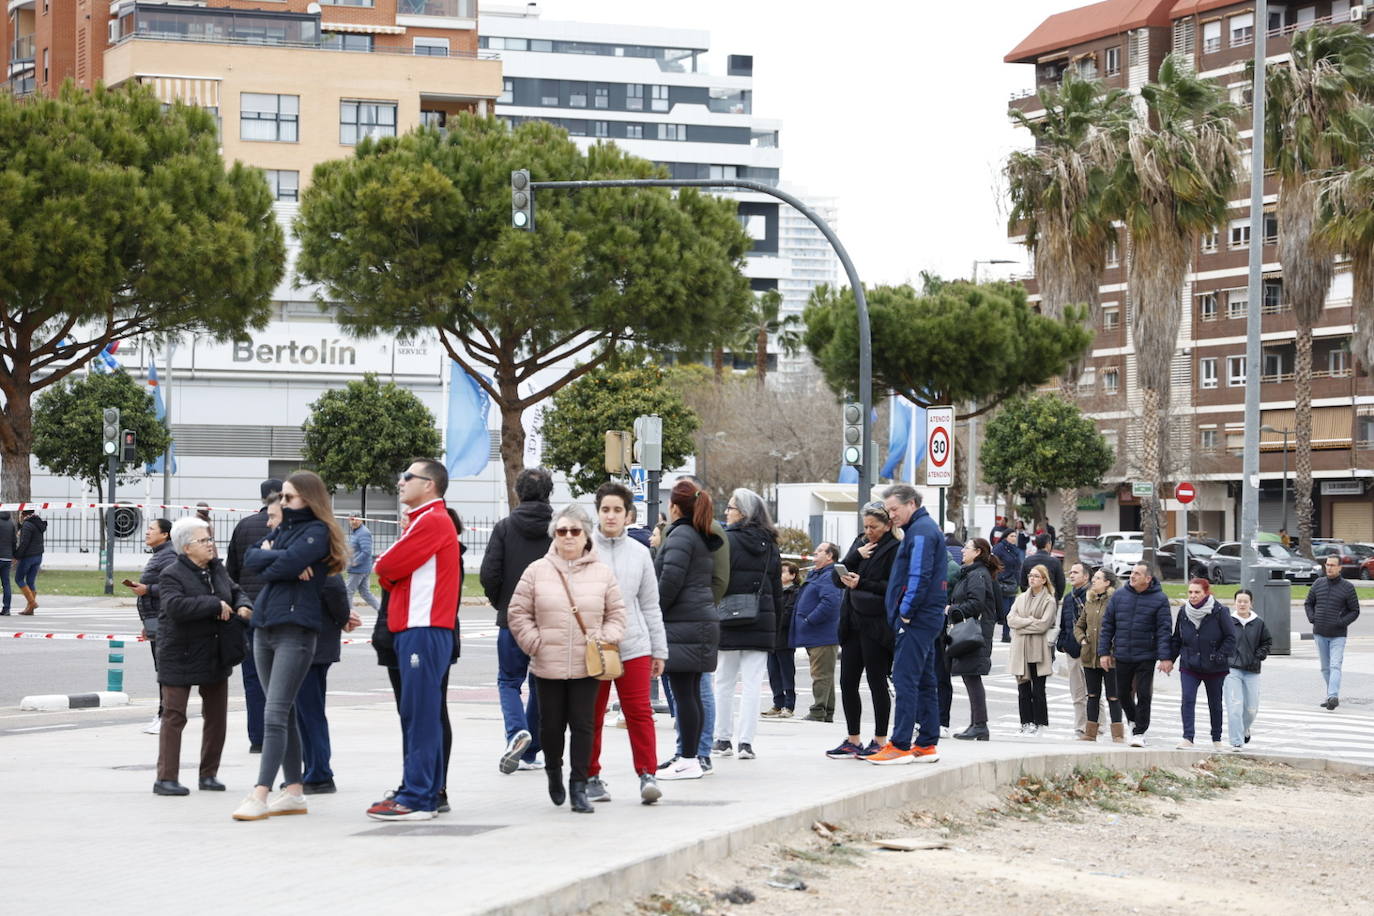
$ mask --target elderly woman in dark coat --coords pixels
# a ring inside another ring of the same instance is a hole
[[[191,687],[197,686],[202,700],[203,723],[198,785],[202,790],[223,791],[225,786],[216,779],[226,732],[228,678],[247,650],[243,622],[251,616],[252,602],[230,578],[221,560],[217,559],[208,524],[197,517],[179,519],[172,527],[171,539],[177,558],[163,569],[158,585],[160,607],[157,630],[158,677],[162,688],[163,711],[154,794],[173,796],[186,796],[190,791],[178,782],[181,739]]]
[[[993,553],[988,541],[982,538],[970,538],[962,547],[961,575],[953,590],[947,610],[949,624],[956,624],[971,617],[980,621],[984,643],[977,650],[949,659],[950,674],[961,676],[969,698],[971,723],[966,730],[954,735],[956,739],[985,741],[990,739],[986,698],[982,677],[990,674],[995,627],[1001,604],[996,577],[1001,570],[1001,563]]]

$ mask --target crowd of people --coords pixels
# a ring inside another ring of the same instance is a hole
[[[643,804],[661,799],[660,781],[699,779],[713,772],[712,756],[755,760],[758,720],[796,715],[795,653],[804,648],[812,679],[807,721],[833,723],[838,698],[846,734],[825,756],[886,766],[939,761],[939,739],[993,740],[983,679],[994,674],[994,645],[1009,642],[1004,671],[1016,681],[1022,736],[1037,736],[1050,725],[1047,680],[1056,673],[1069,679],[1077,740],[1098,741],[1106,708],[1111,742],[1144,748],[1150,728],[1154,674],[1180,671],[1182,748],[1194,748],[1197,693],[1206,695],[1209,737],[1216,749],[1245,747],[1259,707],[1259,679],[1273,639],[1245,588],[1225,607],[1204,578],[1193,579],[1175,612],[1147,562],[1136,563],[1125,584],[1080,562],[1065,568],[1051,552],[1052,535],[998,526],[989,538],[952,539],[942,532],[915,488],[899,483],[862,508],[862,531],[847,550],[828,542],[816,545],[808,570],[780,553],[779,534],[762,497],[747,488],[730,492],[720,523],[710,493],[691,475],[676,480],[657,528],[636,528],[633,493],[614,481],[596,490],[594,516],[575,503],[554,511],[550,472],[529,467],[514,482],[519,504],[492,531],[480,568],[481,585],[496,612],[499,698],[505,737],[499,772],[544,769],[551,803],[585,814],[612,797],[602,771],[602,736],[613,686]],[[377,557],[364,519],[337,522],[323,480],[308,470],[261,484],[262,509],[238,522],[222,561],[205,515],[150,522],[144,539],[151,553],[134,591],[160,685],[159,715],[145,730],[160,735],[155,794],[188,795],[178,776],[189,691],[199,689],[205,722],[198,770],[200,790],[217,791],[232,670],[242,666],[250,750],[261,755],[255,785],[231,815],[242,822],[308,812],[306,796],[335,792],[325,704],[328,670],[340,658],[340,637],[363,623],[351,607],[355,595],[378,612],[371,642],[393,688],[402,733],[401,783],[365,811],[374,820],[424,820],[448,810],[447,778],[453,738],[447,707],[448,677],[461,652],[462,521],[444,502],[448,474],[440,462],[418,458],[399,476],[400,535]],[[1358,599],[1334,555],[1307,598],[1330,709],[1337,708],[1347,627],[1359,616]],[[675,722],[674,752],[660,760],[652,705],[660,688]],[[956,734],[950,727],[957,674],[968,702],[969,724]],[[865,683],[873,731],[863,732]],[[383,589],[379,602],[367,588],[373,572]]]

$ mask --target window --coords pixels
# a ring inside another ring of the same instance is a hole
[[[370,8],[374,6],[374,0],[322,0],[322,5],[328,5],[345,6]]]
[[[1362,448],[1368,448],[1374,445],[1374,415],[1368,414],[1361,414],[1356,417],[1356,437]]]
[[[503,79],[503,91],[496,101],[501,104],[512,104],[514,92],[514,79]]]
[[[1201,250],[1205,253],[1213,253],[1217,251],[1219,242],[1219,233],[1216,229],[1203,234],[1201,238]]]
[[[1109,268],[1119,266],[1120,261],[1119,254],[1119,247],[1117,239],[1114,235],[1108,242],[1105,257],[1105,266]]]
[[[626,88],[626,108],[629,110],[644,110],[644,86],[640,84],[629,84]]]
[[[1227,302],[1227,319],[1234,319],[1245,318],[1248,313],[1248,289],[1244,288],[1226,290]]]
[[[1331,21],[1333,25],[1343,23],[1349,20],[1350,0],[1333,0],[1331,7]]]
[[[363,34],[332,32],[327,31],[322,34],[320,47],[324,49],[357,52],[371,52],[373,48],[373,36],[369,34]]]
[[[651,90],[652,94],[651,99],[653,111],[664,112],[669,111],[669,87],[665,85],[652,85]]]
[[[1231,220],[1229,224],[1229,247],[1233,249],[1244,248],[1248,246],[1250,238],[1250,223],[1248,218]]]
[[[587,87],[587,83],[569,83],[569,107],[582,108],[587,107],[588,102]]]
[[[1350,373],[1350,352],[1346,344],[1342,345],[1328,352],[1328,371],[1332,377],[1347,377]]]
[[[396,135],[396,123],[397,105],[393,102],[340,101],[340,143],[346,145],[354,145],[364,137],[383,137]]]
[[[1254,17],[1253,12],[1230,16],[1228,23],[1230,38],[1230,47],[1236,47],[1251,44],[1254,39]]]
[[[1220,20],[1215,20],[1203,24],[1203,53],[1210,53],[1221,50],[1221,26],[1222,24]]]
[[[1227,356],[1228,387],[1239,387],[1244,386],[1246,379],[1246,357],[1242,355],[1238,356]]]
[[[608,122],[604,121],[596,121],[594,124],[594,136],[599,137],[609,137]]]
[[[529,50],[533,52],[551,52],[553,48],[552,40],[529,39]]]
[[[1235,105],[1248,108],[1253,104],[1253,86],[1249,81],[1231,85],[1227,87],[1230,102]],[[1249,154],[1247,153],[1242,155],[1245,162],[1243,172],[1249,173]]]
[[[558,106],[560,103],[560,83],[556,80],[540,80],[540,104],[546,106]]]
[[[1090,55],[1080,59],[1077,63],[1077,76],[1082,79],[1087,80],[1092,80],[1097,78],[1097,63],[1095,55]]]
[[[420,122],[422,126],[441,129],[446,126],[447,112],[440,110],[426,110],[422,109],[420,113]]]
[[[1218,446],[1218,430],[1214,428],[1205,428],[1200,430],[1199,444],[1201,449],[1205,451],[1215,451]]]
[[[1276,314],[1284,309],[1283,284],[1281,278],[1265,279],[1262,283],[1262,309],[1264,314]]]
[[[593,89],[593,107],[603,109],[609,108],[609,86],[605,84],[596,84]]]
[[[450,47],[448,38],[426,37],[421,36],[413,38],[413,51],[418,56],[432,56],[445,57],[449,56]]]
[[[1110,76],[1117,75],[1120,71],[1120,47],[1112,47],[1105,50],[1105,75]]]
[[[1148,63],[1146,59],[1147,39],[1147,29],[1141,28],[1130,33],[1128,40],[1128,65],[1135,66]]]
[[[1102,314],[1103,319],[1102,323],[1104,331],[1116,331],[1120,326],[1120,312],[1119,308],[1111,307],[1113,308],[1104,308]]]
[[[49,70],[50,52],[49,48],[44,48],[42,58],[42,75],[43,83],[47,84],[49,80]],[[45,12],[47,12],[47,6],[45,2]]]
[[[709,171],[709,177],[712,179],[734,179],[738,177],[738,167],[734,165],[711,165]]]
[[[1119,389],[1119,370],[1115,368],[1103,369],[1102,377],[1103,387],[1106,394],[1113,395],[1117,393]]]
[[[1277,244],[1278,240],[1278,225],[1276,211],[1266,211],[1263,218],[1264,236],[1263,240],[1264,244]]]
[[[265,170],[265,174],[268,184],[272,191],[274,199],[280,201],[297,201],[299,192],[299,172],[292,170]]]
[[[1311,28],[1315,24],[1316,14],[1316,9],[1314,5],[1309,7],[1299,8],[1296,12],[1296,30],[1301,31]]]
[[[658,140],[681,141],[687,140],[687,129],[685,124],[658,124]]]
[[[1282,381],[1285,374],[1286,362],[1283,351],[1266,348],[1263,352],[1263,368],[1261,376],[1261,381]]]
[[[1214,357],[1208,357],[1199,359],[1199,387],[1203,389],[1212,389],[1217,388],[1218,384],[1217,369],[1217,359]]]
[[[642,139],[643,135],[643,124],[626,124],[626,139]]]
[[[299,97],[295,95],[285,95],[250,93],[241,93],[240,140],[288,142],[298,142]]]
[[[1198,298],[1198,320],[1205,321],[1216,321],[1216,293],[1203,293]]]

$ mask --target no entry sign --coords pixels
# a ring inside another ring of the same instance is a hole
[[[954,412],[952,407],[932,407],[927,410],[928,438],[927,446],[926,479],[926,486],[951,486],[953,482],[953,466],[951,461],[953,437]]]
[[[1193,501],[1196,496],[1196,491],[1193,484],[1185,481],[1178,484],[1175,489],[1175,497],[1179,503],[1187,504]]]

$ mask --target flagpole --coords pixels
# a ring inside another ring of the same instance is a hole
[[[168,443],[164,452],[163,483],[163,505],[172,504],[171,489],[171,474],[173,446],[170,436],[171,424],[173,360],[176,344],[176,337],[169,337],[167,344],[167,354],[164,381],[159,383],[159,388],[166,388],[162,391],[164,411],[164,425],[169,433]],[[168,519],[170,510],[164,508],[163,517]]]

